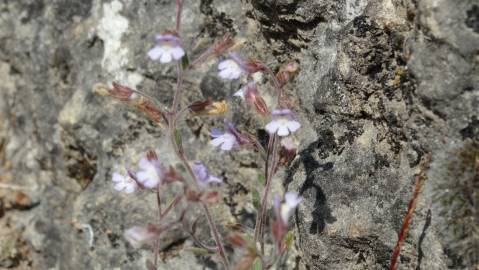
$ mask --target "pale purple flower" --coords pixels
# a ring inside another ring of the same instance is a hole
[[[149,228],[145,227],[134,226],[134,227],[128,229],[124,232],[124,236],[125,238],[129,243],[131,245],[135,248],[139,248],[146,244],[150,244],[154,241],[157,236],[157,233],[153,230]]]
[[[136,174],[137,181],[145,188],[156,188],[162,181],[165,177],[165,170],[162,164],[156,159],[149,159],[145,157],[140,159],[138,166],[139,166],[139,170]]]
[[[231,53],[229,58],[220,62],[218,66],[219,72],[219,76],[224,79],[234,80],[239,78],[241,75],[245,73],[245,71],[243,67],[244,64],[242,62],[235,54]]]
[[[114,186],[115,190],[120,191],[122,191],[126,193],[132,193],[138,189],[138,185],[135,180],[130,177],[131,176],[121,174],[117,172],[113,172],[112,177],[112,181],[114,182]]]
[[[226,131],[222,131],[218,129],[213,128],[210,133],[213,138],[210,142],[210,144],[223,150],[228,151],[246,142],[246,138],[241,134],[237,131],[233,124],[225,120]]]
[[[211,140],[210,143],[212,145],[226,151],[230,151],[231,149],[237,145],[236,137],[233,134],[219,130],[220,129],[212,129],[210,134],[214,139]]]
[[[280,136],[287,136],[291,133],[296,131],[301,127],[300,123],[295,120],[292,112],[288,109],[281,109],[277,110],[273,110],[272,115],[272,121],[267,124],[265,128],[271,135],[275,133]]]
[[[298,205],[302,202],[303,198],[294,193],[290,192],[286,192],[283,203],[281,203],[281,199],[280,196],[276,194],[273,199],[273,210],[274,208],[276,214],[284,226],[287,226],[289,218],[291,217]]]
[[[209,171],[204,164],[200,161],[194,161],[192,167],[192,169],[200,186],[204,187],[208,185],[210,183],[216,182],[217,183],[221,183],[222,181],[221,179],[215,176],[211,175]]]
[[[180,41],[178,37],[172,34],[165,34],[161,35],[155,35],[156,44],[153,48],[149,50],[148,55],[152,60],[158,60],[162,63],[170,63],[173,59],[178,60],[182,58],[185,54],[184,50],[181,46]]]

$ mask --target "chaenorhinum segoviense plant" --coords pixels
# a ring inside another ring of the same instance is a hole
[[[244,60],[235,52],[228,51],[234,46],[234,38],[228,33],[193,60],[189,60],[180,35],[182,0],[176,0],[176,25],[174,29],[155,36],[155,44],[147,53],[149,58],[162,64],[176,64],[177,81],[172,104],[168,107],[161,105],[151,97],[129,87],[114,82],[112,86],[96,85],[93,90],[97,94],[114,98],[135,107],[156,123],[164,128],[168,134],[175,153],[185,170],[185,175],[162,163],[154,151],[150,150],[138,161],[136,168],[125,168],[125,172],[112,172],[113,189],[133,195],[137,192],[156,192],[159,219],[152,224],[140,225],[127,229],[124,233],[126,240],[135,248],[149,246],[154,249],[154,263],[150,267],[157,270],[160,237],[164,232],[174,228],[184,228],[190,236],[196,247],[209,254],[217,254],[226,269],[268,269],[277,263],[291,244],[293,235],[289,232],[288,221],[303,198],[292,192],[288,192],[282,196],[276,193],[270,201],[270,194],[272,178],[280,165],[287,165],[296,154],[297,142],[290,136],[301,127],[283,94],[283,88],[299,68],[295,62],[288,63],[275,72],[259,60],[253,59]],[[211,99],[195,101],[186,106],[182,106],[183,81],[188,72],[213,57],[220,57],[218,68],[218,76],[225,80],[247,79],[247,83],[237,91],[234,95],[267,123],[264,127],[269,135],[268,143],[264,145],[251,133],[239,131],[230,120],[225,119],[223,127],[211,129],[210,134],[212,138],[209,144],[223,151],[233,151],[240,148],[248,148],[258,153],[264,162],[264,180],[259,198],[254,231],[221,235],[210,209],[210,204],[220,202],[220,193],[214,189],[214,185],[221,185],[222,179],[212,174],[203,162],[188,157],[182,147],[182,139],[177,128],[183,117],[189,114],[191,117],[202,116],[221,115],[227,111],[226,101],[215,101]],[[207,220],[214,244],[204,243],[195,235],[196,222],[189,224],[187,204],[200,206]],[[273,95],[277,97],[274,108],[268,107],[251,75],[257,72],[265,73],[271,80],[274,87]],[[161,199],[167,185],[181,186],[163,210]],[[231,262],[225,250],[225,239],[241,258]],[[273,217],[269,217],[267,209],[272,206]],[[172,221],[170,216],[174,210],[177,214]]]

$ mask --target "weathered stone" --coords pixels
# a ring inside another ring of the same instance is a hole
[[[400,269],[477,269],[479,253],[471,226],[458,235],[450,231],[463,218],[473,225],[478,223],[479,217],[442,199],[452,197],[461,200],[479,193],[471,163],[479,140],[479,7],[475,0],[338,0],[263,0],[241,1],[213,0],[186,0],[181,31],[190,59],[195,59],[211,42],[230,31],[243,41],[240,54],[258,58],[275,67],[292,58],[300,63],[299,75],[285,90],[303,124],[298,136],[301,140],[300,152],[289,168],[276,174],[273,190],[296,190],[306,199],[295,215],[297,255],[292,255],[286,269],[387,269],[413,187],[420,160],[427,153],[432,153],[433,160],[400,256]],[[112,171],[122,165],[134,163],[148,149],[154,148],[166,164],[177,164],[164,130],[125,104],[91,94],[92,85],[117,81],[153,96],[162,104],[170,104],[176,82],[174,65],[161,65],[146,58],[154,35],[173,26],[175,1],[90,0],[86,1],[42,0],[0,2],[0,184],[0,191],[19,189],[34,203],[24,209],[6,209],[0,192],[0,219],[11,227],[0,232],[12,235],[0,245],[0,267],[29,267],[35,269],[145,269],[152,250],[133,250],[121,236],[128,226],[144,224],[155,220],[155,194],[120,195],[113,190],[110,180]],[[187,154],[192,159],[205,160],[215,174],[223,176],[226,183],[222,188],[225,207],[213,207],[219,223],[232,225],[240,223],[249,229],[255,224],[250,192],[258,186],[257,177],[263,165],[257,156],[245,150],[225,155],[206,147],[210,127],[223,124],[219,118],[190,118],[180,128]],[[216,77],[217,61],[211,60],[189,73],[186,79],[183,104],[208,98],[225,98],[232,110],[228,115],[241,128],[265,137],[261,122],[231,96],[242,83],[226,82]],[[218,269],[218,260],[195,255],[183,247],[190,245],[184,232],[173,230],[162,238],[161,269]],[[268,104],[274,96],[265,77],[256,76]],[[200,219],[199,234],[203,240],[212,243],[204,220]],[[193,209],[194,216],[204,218],[199,210]],[[468,192],[452,193],[459,186]],[[221,228],[223,234],[231,230],[230,226]]]

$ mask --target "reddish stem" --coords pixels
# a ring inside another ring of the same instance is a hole
[[[431,160],[431,156],[432,155],[428,154],[421,163],[421,170],[416,177],[415,182],[415,186],[413,194],[411,199],[409,202],[406,215],[404,216],[400,232],[399,231],[398,239],[396,245],[392,254],[389,270],[397,270],[397,262],[400,254],[401,246],[406,237],[407,237],[408,227],[413,215],[417,200],[422,188],[424,183],[427,178],[426,171]]]
[[[269,194],[273,172],[273,168],[277,154],[277,135],[271,135],[270,140],[268,146],[268,154],[271,153],[271,167],[269,161],[269,156],[267,156],[265,167],[265,173],[266,181],[262,196],[260,211],[257,216],[254,234],[254,242],[256,243],[259,238],[261,247],[262,253],[264,252],[263,229],[264,224],[266,216],[267,203],[267,199]]]

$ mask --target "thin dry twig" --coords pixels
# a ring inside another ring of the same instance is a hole
[[[426,173],[429,167],[431,160],[431,154],[427,154],[423,159],[420,166],[421,170],[416,177],[415,182],[415,186],[413,194],[411,199],[409,202],[406,215],[404,216],[400,232],[399,231],[398,239],[396,245],[392,254],[391,261],[389,268],[389,270],[397,270],[397,260],[398,260],[402,244],[407,235],[408,229],[409,224],[412,218],[417,201],[419,195],[421,191],[427,177]]]

